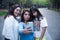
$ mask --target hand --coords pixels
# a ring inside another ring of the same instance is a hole
[[[26,34],[29,34],[33,31],[28,31],[32,29],[25,29],[22,31]]]
[[[36,26],[40,26],[40,21],[38,21],[34,23]]]
[[[40,26],[40,21],[37,21],[37,26]]]
[[[27,26],[26,29],[30,29],[32,27]]]

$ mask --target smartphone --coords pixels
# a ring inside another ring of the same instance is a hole
[[[27,24],[32,30],[33,32],[33,22],[28,22],[28,24]]]

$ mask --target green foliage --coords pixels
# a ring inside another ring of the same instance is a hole
[[[25,6],[30,6],[36,4],[37,5],[41,5],[45,6],[49,4],[50,4],[50,0],[3,0],[2,4],[6,5],[4,7],[6,6],[6,8],[9,8],[9,4],[13,4],[17,3],[21,4]]]
[[[49,3],[49,0],[18,0],[18,4],[19,3],[23,2],[21,3],[26,4],[31,3],[34,4],[38,4],[45,5]],[[16,1],[17,1],[17,0],[16,0]]]
[[[0,16],[2,16],[6,15],[7,12],[3,11],[1,13],[0,11]]]
[[[32,3],[35,4],[46,5],[49,3],[49,0],[33,0]]]

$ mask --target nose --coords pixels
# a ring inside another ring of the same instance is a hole
[[[19,14],[20,14],[20,11],[16,12]]]

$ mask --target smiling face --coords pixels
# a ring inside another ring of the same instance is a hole
[[[30,18],[30,13],[26,11],[23,16],[25,21],[28,21]]]
[[[19,7],[17,7],[14,11],[14,15],[17,17],[21,12],[21,8]]]

